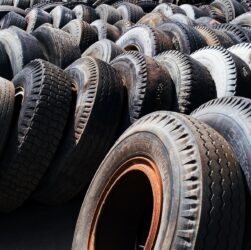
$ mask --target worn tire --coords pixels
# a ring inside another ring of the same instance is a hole
[[[94,8],[81,4],[82,5],[77,5],[73,10],[74,13],[76,18],[86,22],[89,23],[90,23],[98,19],[98,16]]]
[[[177,13],[178,14],[174,14],[171,16],[169,18],[171,22],[175,22],[183,24],[190,26],[192,26],[196,25],[196,22],[187,16],[183,14]]]
[[[71,10],[63,6],[57,6],[50,12],[52,19],[53,23],[53,27],[56,28],[61,28],[69,22],[74,19],[75,19],[75,13]]]
[[[15,26],[21,29],[25,30],[27,25],[26,21],[24,17],[14,12],[8,12],[0,21],[0,25],[1,29],[6,29],[10,27],[11,26]]]
[[[145,14],[145,13],[141,7],[137,5],[130,3],[126,2],[122,2],[117,9],[119,12],[123,20],[127,21],[131,21],[131,22],[135,23],[142,18]]]
[[[185,15],[185,11],[178,6],[170,3],[162,3],[157,6],[156,6],[152,12],[159,12],[163,14],[164,15],[169,18],[170,17],[174,14],[178,14],[177,13]]]
[[[34,8],[26,15],[25,19],[27,23],[27,27],[26,31],[29,33],[30,33],[43,24],[47,23],[51,24],[52,23],[52,19],[50,14],[46,12],[41,9],[37,8]]]
[[[39,58],[43,59],[44,55],[41,47],[37,39],[31,35],[20,29],[16,27],[12,26],[11,28],[2,30],[0,32],[0,42],[3,45],[8,57],[11,64],[12,74],[8,79],[11,80],[13,76],[14,76],[20,71],[21,71],[24,66],[32,60]]]
[[[148,249],[201,249],[205,250],[220,249],[237,250],[241,249],[245,218],[245,197],[243,180],[239,166],[232,149],[223,137],[207,125],[195,119],[175,113],[161,111],[153,113],[142,118],[122,135],[110,151],[102,163],[88,189],[78,218],[73,241],[72,250],[84,250],[93,245],[107,249],[120,249],[122,242],[124,249],[131,249],[136,245],[139,249],[147,243]],[[143,238],[139,232],[145,232]]]
[[[211,26],[211,28],[215,27],[215,26],[220,24],[221,23],[211,17],[202,17],[197,19],[196,20],[196,24],[198,25],[202,25],[210,28]]]
[[[62,28],[62,30],[70,34],[76,41],[80,48],[81,53],[83,52],[90,46],[97,41],[98,41],[98,35],[95,29],[90,25],[86,22],[78,19],[75,19],[71,21]]]
[[[129,21],[121,20],[120,20],[113,25],[118,28],[120,32],[121,35],[127,32],[133,25],[133,23]]]
[[[167,35],[171,32],[174,36],[173,41],[175,51],[176,50],[178,50],[184,53],[189,54],[205,46],[206,46],[206,42],[200,34],[192,27],[185,24],[180,23],[176,22],[169,22],[160,26],[159,29],[166,33]]]
[[[197,51],[191,55],[194,59],[199,61],[201,63],[207,68],[211,75],[215,83],[217,92],[217,97],[232,96],[241,96],[251,98],[251,87],[250,82],[251,76],[251,72],[247,64],[242,60],[227,50],[221,47],[212,46],[210,47],[206,47]]]
[[[114,142],[118,124],[120,119],[123,98],[123,87],[119,76],[115,70],[108,64],[97,59],[86,57],[78,60],[68,67],[65,71],[75,82],[77,89],[77,96],[75,109],[73,110],[62,142],[52,162],[50,167],[41,184],[34,195],[35,199],[41,202],[49,204],[57,204],[66,202],[78,194],[90,181],[99,165]],[[113,111],[110,112],[111,106]]]
[[[22,16],[25,16],[26,14],[27,13],[23,10],[19,8],[11,6],[5,5],[0,5],[0,18],[5,17],[3,16],[12,11]]]
[[[17,8],[25,9],[29,7],[30,5],[30,0],[13,0],[13,3],[14,7],[19,7]]]
[[[172,99],[174,88],[171,78],[167,70],[162,65],[152,58],[143,55],[135,51],[122,54],[115,58],[110,64],[116,69],[122,78],[122,79],[126,94],[126,99],[123,114],[122,124],[121,126],[122,130],[126,128],[144,115],[157,110],[170,110],[172,105]]]
[[[198,26],[193,27],[202,35],[208,46],[221,46],[221,43],[218,37],[217,36],[216,32],[212,29],[211,29],[208,27],[202,25],[198,25]]]
[[[189,56],[178,51],[169,51],[161,53],[154,58],[159,61],[161,65],[164,65],[167,69],[175,85],[176,92],[173,101],[173,111],[178,111],[182,113],[189,114],[195,109],[204,103],[212,99],[216,98],[216,88],[212,78],[206,67],[200,63]],[[202,85],[201,79],[203,79],[203,83]]]
[[[108,63],[116,57],[121,54],[125,52],[125,51],[118,46],[113,42],[107,39],[103,39],[95,43],[88,48],[82,55],[82,57],[91,56],[91,57],[99,59]]]
[[[158,27],[163,24],[169,21],[170,19],[168,18],[163,14],[159,12],[150,12],[143,16],[137,23],[140,24],[148,25],[154,28]]]
[[[80,50],[80,49],[77,43],[73,37],[69,34],[61,30],[49,27],[50,26],[41,26],[35,30],[32,35],[38,39],[43,49],[46,59],[50,62],[63,69],[82,56]]]
[[[187,16],[193,20],[197,19],[204,16],[207,16],[207,13],[201,9],[193,5],[189,4],[183,4],[179,6],[182,10],[183,9],[186,15]]]
[[[11,136],[8,142],[4,156],[1,160],[0,197],[1,202],[0,209],[1,212],[8,212],[13,210],[20,206],[30,195],[35,189],[48,167],[55,153],[61,139],[70,108],[71,98],[71,81],[62,70],[51,64],[42,60],[35,60],[30,63],[14,77],[13,81],[16,91],[16,106],[20,108],[20,112],[15,119]]]
[[[119,38],[116,43],[117,45],[126,50],[136,50],[148,56],[154,56],[166,50],[174,49],[173,44],[171,39],[165,35],[165,33],[157,29],[155,29],[149,26],[140,24],[137,24]]]
[[[101,4],[95,9],[100,19],[110,24],[113,24],[122,19],[119,11],[113,7],[105,4]]]

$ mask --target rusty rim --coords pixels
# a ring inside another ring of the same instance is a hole
[[[158,231],[161,214],[162,206],[162,183],[160,174],[155,163],[147,158],[143,157],[134,157],[126,162],[120,166],[110,179],[103,192],[97,206],[92,222],[92,224],[89,236],[88,246],[88,250],[94,250],[96,246],[95,245],[97,228],[100,220],[102,216],[103,211],[109,197],[115,188],[115,187],[119,185],[121,181],[130,175],[136,174],[144,176],[147,180],[152,194],[152,208],[150,222],[147,233],[147,236],[144,241],[144,245],[137,249],[143,249],[148,250],[153,249],[156,238]],[[137,244],[135,241],[135,245]]]

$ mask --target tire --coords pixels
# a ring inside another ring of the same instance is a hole
[[[171,39],[165,35],[165,33],[157,29],[155,29],[149,26],[140,24],[137,24],[119,38],[116,43],[117,45],[126,50],[135,50],[146,55],[151,57],[156,55],[166,50],[174,49]]]
[[[251,71],[251,60],[250,62],[251,54],[251,43],[242,43],[233,46],[227,49],[230,51],[230,52],[241,59],[242,59],[249,67]]]
[[[81,53],[83,52],[90,46],[97,41],[98,41],[98,35],[95,29],[89,25],[87,22],[77,19],[70,21],[67,25],[62,28],[62,30],[70,34],[76,41],[80,48]]]
[[[119,38],[121,36],[121,32],[116,26],[109,24],[102,20],[97,20],[92,23],[91,22],[91,26],[97,31],[98,36],[98,40],[107,39],[112,40],[110,41],[116,42]]]
[[[7,6],[1,5],[0,8],[0,18],[1,18],[5,17],[3,16],[12,11],[22,16],[25,16],[26,14],[27,13],[23,10],[19,8],[11,6],[5,5]]]
[[[114,142],[118,124],[120,119],[123,98],[123,87],[119,76],[111,66],[104,62],[90,57],[86,57],[78,60],[68,67],[65,71],[74,81],[77,86],[76,106],[69,121],[63,140],[54,158],[48,171],[33,197],[38,201],[48,204],[61,204],[71,199],[75,196],[88,184],[102,160]],[[113,111],[109,112],[112,106]]]
[[[242,29],[240,26],[232,24],[222,24],[217,26],[216,25],[215,29],[225,32],[237,43],[250,42],[250,40],[248,36]]]
[[[216,98],[216,89],[215,84],[211,76],[205,66],[193,59],[188,55],[182,53],[178,51],[167,51],[162,53],[155,57],[155,58],[160,64],[165,66],[168,71],[175,86],[176,91],[175,96],[173,99],[173,106],[172,110],[180,112],[186,114],[190,114],[193,110],[197,108],[204,103],[212,99]],[[203,84],[201,84],[201,79],[203,79]]]
[[[11,26],[15,26],[21,29],[25,30],[27,25],[26,21],[24,17],[14,12],[8,12],[0,21],[0,25],[1,29],[6,29],[10,27]]]
[[[208,27],[202,25],[200,26],[201,25],[193,27],[202,35],[208,46],[221,46],[221,43],[213,29],[211,29]]]
[[[129,21],[121,20],[117,22],[113,25],[119,29],[121,35],[127,32],[133,25],[133,23]]]
[[[251,4],[249,0],[242,0],[241,3],[244,8],[248,11],[251,11]]]
[[[71,35],[61,30],[49,27],[48,25],[47,27],[43,26],[45,27],[40,27],[35,30],[32,34],[34,36],[40,41],[41,45],[42,46],[47,60],[57,66],[63,69],[82,56],[81,55],[81,54],[79,46]]]
[[[101,4],[96,9],[95,8],[96,12],[100,18],[102,20],[110,24],[113,24],[120,20],[121,20],[121,16],[119,11],[113,7],[105,4]]]
[[[37,39],[31,35],[20,29],[13,26],[11,28],[2,30],[0,32],[0,41],[4,48],[8,56],[11,66],[12,75],[6,79],[11,80],[13,76],[14,76],[20,71],[21,71],[23,67],[31,61],[38,58],[44,59],[44,55],[41,47]]]
[[[151,26],[151,27],[156,28],[165,23],[169,21],[169,17],[168,19],[166,16],[159,12],[150,12],[142,17],[138,22],[138,24],[141,24]]]
[[[90,56],[97,59],[104,61],[108,63],[116,57],[121,54],[125,52],[125,51],[118,46],[113,42],[107,39],[103,39],[95,43],[88,48],[82,55],[82,57]]]
[[[13,74],[12,71],[11,63],[8,55],[3,44],[1,42],[0,44],[0,77],[7,79],[12,79]],[[0,33],[1,35],[1,31]]]
[[[61,139],[70,108],[71,98],[71,81],[62,70],[51,64],[42,60],[35,60],[30,63],[14,77],[13,81],[16,91],[16,106],[21,109],[13,124],[14,128],[9,139],[4,156],[1,160],[0,197],[1,202],[0,209],[1,212],[9,212],[16,209],[28,198],[38,185],[40,180],[49,166],[50,161],[55,153]]]
[[[251,27],[251,12],[246,12],[248,13],[245,13],[237,17],[230,22],[230,24],[232,24],[247,27],[245,26]]]
[[[227,23],[234,19],[236,17],[235,12],[234,6],[233,4],[233,0],[214,0],[210,5],[221,10],[224,14]]]
[[[220,45],[225,48],[228,48],[236,44],[236,41],[231,38],[233,37],[230,37],[230,35],[223,31],[218,30],[214,29],[214,31],[217,37],[220,42]]]
[[[156,6],[152,12],[159,12],[163,14],[164,15],[169,18],[170,17],[174,14],[181,14],[185,15],[185,11],[178,6],[170,3],[162,3],[157,6]]]
[[[169,22],[160,26],[159,29],[163,31],[164,32],[170,32],[174,35],[173,42],[175,49],[187,54],[189,54],[205,46],[206,46],[206,42],[198,32],[192,27],[185,24],[183,24],[175,22]]]
[[[144,115],[157,110],[170,110],[173,101],[172,98],[174,91],[173,83],[167,70],[162,65],[152,58],[143,55],[135,51],[122,54],[115,58],[110,64],[115,68],[122,78],[126,94],[127,99],[125,103],[121,128],[122,130],[128,127]]]
[[[183,9],[186,15],[187,16],[193,20],[197,19],[204,16],[207,16],[207,13],[201,9],[197,7],[190,4],[184,4],[180,5],[180,8]]]
[[[14,103],[15,91],[13,83],[5,79],[0,77],[0,108],[1,106],[0,115],[0,125],[1,129],[0,134],[0,158],[2,158],[6,143],[9,136],[9,133],[11,129],[11,123],[13,116],[14,107]]]
[[[14,7],[19,7],[17,8],[25,9],[29,7],[30,5],[30,0],[13,0]]]
[[[13,6],[13,0],[0,0],[0,5],[8,5]]]
[[[212,28],[220,24],[221,23],[211,17],[203,17],[196,19],[197,26],[198,25],[202,25],[210,28],[210,27]]]
[[[196,25],[196,22],[187,16],[182,14],[177,13],[177,14],[172,15],[169,19],[171,22],[175,22],[183,24],[190,26],[192,26]]]
[[[63,6],[57,6],[50,12],[53,22],[53,27],[56,28],[61,28],[69,22],[74,19],[75,19],[75,13],[71,10]]]
[[[241,96],[251,98],[251,88],[250,84],[251,72],[247,64],[236,56],[232,54],[227,50],[221,47],[212,46],[210,47],[206,47],[202,49],[197,51],[191,55],[193,58],[201,63],[207,68],[211,75],[216,85],[217,97],[232,96]]]
[[[34,30],[43,24],[47,23],[51,24],[52,23],[52,19],[50,14],[41,9],[37,8],[33,8],[26,16],[25,19],[27,23],[27,27],[26,31],[29,33],[33,32]]]
[[[243,181],[240,168],[229,145],[223,137],[204,123],[189,117],[174,113],[161,111],[145,116],[123,134],[110,151],[102,163],[87,191],[78,219],[73,240],[72,250],[83,250],[95,244],[98,249],[101,245],[105,249],[119,249],[122,242],[124,249],[132,249],[131,246],[145,246],[149,249],[201,249],[205,250],[218,249],[241,249],[245,217],[245,198]]]
[[[129,3],[125,2],[121,4],[117,9],[119,12],[123,20],[127,21],[131,21],[131,22],[135,23],[142,18],[145,14],[145,13],[141,7],[131,3]]]
[[[91,7],[81,4],[82,5],[77,5],[73,10],[73,11],[75,14],[76,18],[84,21],[88,23],[92,23],[94,21],[98,19],[98,16],[95,10]]]

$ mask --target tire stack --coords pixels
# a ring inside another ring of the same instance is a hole
[[[138,0],[117,1],[105,0],[95,2],[34,0],[2,0],[0,4],[0,135],[0,212],[10,212],[21,206],[29,199],[48,205],[60,205],[70,201],[88,188],[77,222],[72,248],[76,250],[95,249],[249,249],[249,213],[251,185],[251,126],[251,1],[215,0],[210,2]]]

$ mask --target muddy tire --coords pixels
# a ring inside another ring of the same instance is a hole
[[[241,249],[245,218],[245,201],[244,186],[240,168],[231,148],[225,139],[207,125],[195,119],[175,113],[161,111],[153,113],[142,118],[122,135],[110,151],[102,163],[87,191],[76,226],[72,250],[83,250],[94,246],[109,249],[120,249],[121,241],[126,249],[132,249],[131,246],[145,247],[149,249],[202,249],[206,250],[217,249]]]
[[[113,68],[105,62],[90,57],[86,57],[78,60],[68,67],[65,71],[75,82],[77,91],[76,101],[76,105],[69,120],[67,129],[62,142],[55,156],[47,173],[44,177],[39,188],[34,195],[35,199],[41,202],[49,204],[56,204],[63,203],[71,199],[79,193],[90,181],[99,165],[114,142],[118,124],[120,119],[123,99],[123,87],[119,76]],[[111,107],[113,107],[113,111],[109,112]]]
[[[251,98],[251,86],[250,84],[251,72],[247,64],[242,60],[222,47],[217,47],[213,46],[211,47],[206,47],[202,49],[197,51],[191,55],[193,58],[201,63],[207,68],[211,75],[216,85],[217,97],[232,96],[241,96]]]
[[[169,21],[169,18],[168,18],[163,14],[159,12],[152,12],[143,16],[138,22],[138,24],[141,24],[148,25],[154,28],[158,27],[163,24]]]
[[[206,67],[189,56],[178,51],[169,51],[161,53],[154,58],[159,61],[161,65],[165,66],[169,73],[173,82],[174,82],[176,91],[175,96],[173,99],[173,105],[172,110],[187,114],[190,114],[193,110],[197,108],[204,103],[212,99],[216,98],[216,88],[212,78]],[[203,83],[202,85],[201,79],[203,79]]]
[[[173,83],[167,70],[162,65],[152,58],[143,55],[135,51],[131,52],[128,52],[117,57],[110,64],[115,68],[122,78],[123,83],[126,93],[126,99],[123,114],[123,118],[121,128],[124,129],[126,128],[144,115],[157,110],[171,110],[172,98],[174,91]]]
[[[98,19],[98,16],[96,12],[92,7],[84,5],[77,5],[73,10],[73,11],[75,14],[76,18],[84,21],[88,23],[92,23],[94,21]]]
[[[43,51],[37,39],[31,35],[20,29],[13,26],[11,28],[2,30],[0,32],[0,40],[8,56],[10,63],[11,63],[12,75],[8,78],[7,79],[11,80],[13,76],[15,76],[18,72],[22,70],[22,68],[32,60],[33,60],[37,58],[42,58],[43,60],[44,56]]]
[[[165,33],[159,30],[153,28],[149,26],[140,24],[136,24],[138,25],[133,26],[130,30],[121,36],[116,43],[117,45],[126,50],[135,50],[148,56],[154,56],[166,50],[174,49],[173,44],[171,39],[165,35]]]
[[[8,212],[13,210],[20,206],[30,195],[34,191],[49,165],[61,139],[70,108],[71,98],[71,81],[62,70],[51,64],[42,60],[35,60],[30,63],[14,77],[13,81],[16,91],[16,106],[20,108],[20,111],[13,123],[13,128],[10,139],[9,139],[4,156],[1,161],[0,196],[1,201],[0,212]]]
[[[53,27],[56,28],[61,28],[69,22],[74,19],[75,19],[75,13],[71,10],[63,6],[57,6],[50,12],[53,22]]]
[[[52,19],[50,14],[40,9],[36,8],[34,8],[27,14],[25,18],[27,23],[27,27],[26,31],[29,33],[30,33],[43,24],[47,23],[51,24],[52,23]]]
[[[210,27],[202,26],[195,26],[195,29],[202,35],[208,46],[221,46],[221,43],[217,36],[217,35],[214,30],[209,28]]]
[[[102,20],[110,24],[113,24],[122,19],[119,11],[113,7],[105,4],[101,4],[103,5],[99,5],[96,9],[95,8],[96,12],[100,18]]]
[[[145,14],[145,13],[141,7],[131,3],[129,3],[125,2],[121,4],[117,9],[119,12],[123,20],[127,21],[131,21],[131,22],[135,23],[142,18]]]
[[[39,40],[43,49],[46,59],[50,62],[63,69],[82,56],[81,55],[80,49],[77,43],[73,37],[69,34],[61,30],[49,27],[42,27],[42,26],[38,28],[31,34],[34,36]]]
[[[82,57],[91,56],[91,57],[99,59],[108,63],[114,59],[116,57],[121,54],[126,52],[113,42],[107,39],[103,39],[95,43],[88,48],[82,55]]]
[[[206,42],[200,34],[192,27],[185,24],[183,24],[175,22],[169,22],[160,26],[159,29],[166,33],[168,35],[169,31],[170,32],[174,35],[173,42],[175,49],[184,53],[189,54],[205,46],[206,46]]]
[[[24,17],[14,12],[8,12],[0,21],[0,25],[1,29],[6,29],[10,27],[11,26],[15,26],[21,29],[25,30],[27,25],[26,21]]]
[[[62,30],[70,34],[76,41],[80,48],[81,53],[83,52],[90,46],[97,41],[98,41],[98,35],[95,29],[89,25],[87,22],[77,19],[70,21],[67,25],[62,28]]]
[[[154,9],[152,12],[159,12],[163,14],[164,15],[169,18],[170,17],[174,14],[178,14],[177,13],[185,15],[185,11],[178,6],[170,3],[162,3],[160,4],[155,8]]]

